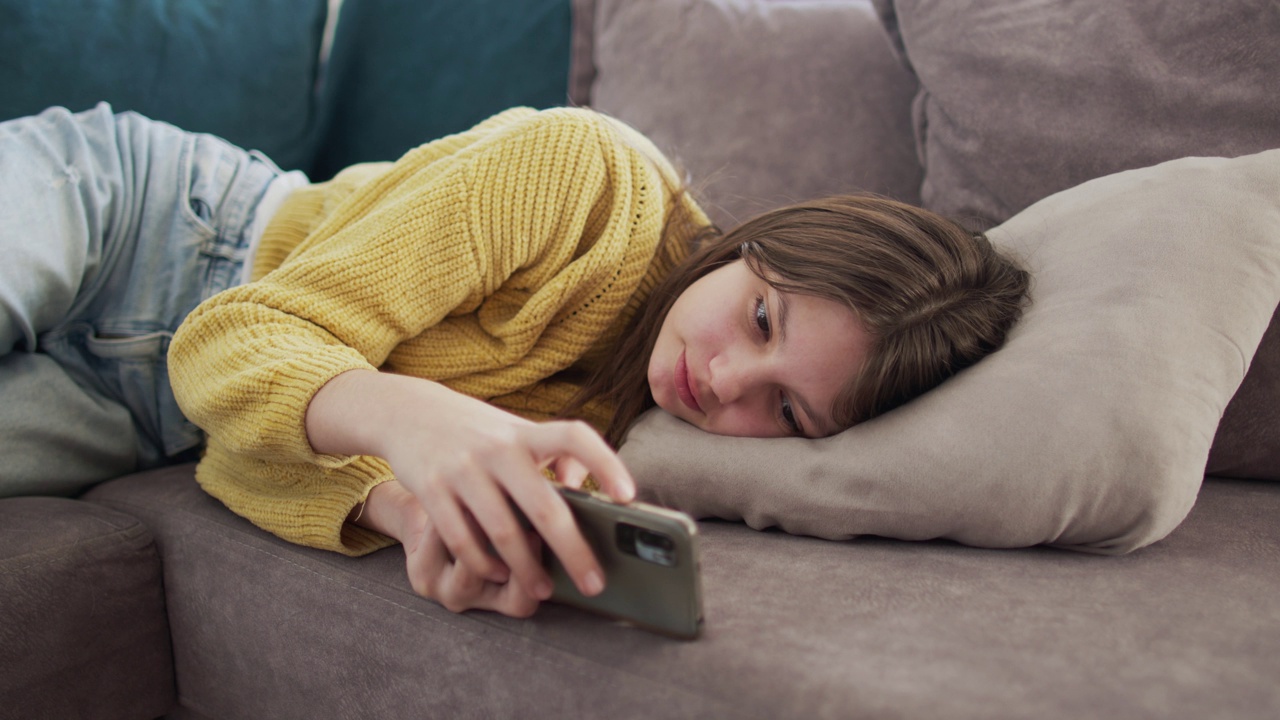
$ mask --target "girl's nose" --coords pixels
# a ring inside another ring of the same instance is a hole
[[[724,406],[741,402],[750,397],[753,388],[758,384],[759,364],[752,362],[751,358],[739,356],[722,355],[712,360],[709,367],[711,376],[709,380],[710,387],[719,405]]]

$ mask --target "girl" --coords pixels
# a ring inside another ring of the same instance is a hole
[[[632,499],[635,484],[613,451],[634,418],[654,405],[710,432],[758,437],[829,435],[905,402],[999,347],[1025,301],[1028,276],[979,237],[935,215],[884,199],[836,197],[773,211],[722,236],[685,191],[671,166],[646,139],[622,123],[582,109],[513,110],[409,152],[397,162],[357,165],[318,185],[225,142],[101,107],[76,116],[60,109],[0,125],[0,171],[7,222],[0,279],[0,387],[8,457],[21,456],[2,479],[7,494],[73,491],[108,477],[202,454],[196,479],[229,508],[290,541],[358,555],[400,540],[414,589],[454,610],[481,608],[525,616],[552,592],[537,543],[548,542],[585,595],[604,588],[600,568],[544,473],[577,487],[590,475],[618,502]],[[537,533],[521,531],[509,504],[516,503]]]

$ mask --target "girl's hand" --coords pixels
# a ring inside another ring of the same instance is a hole
[[[322,453],[379,455],[388,461],[401,484],[419,501],[431,524],[419,537],[437,536],[465,571],[494,583],[513,582],[539,600],[549,598],[553,586],[528,535],[517,520],[508,502],[518,505],[543,541],[552,548],[583,595],[597,595],[604,587],[602,570],[575,524],[567,505],[540,471],[550,465],[567,485],[576,486],[591,472],[611,497],[625,503],[634,497],[634,484],[620,460],[597,433],[584,423],[574,421],[533,423],[427,380],[357,369],[335,377],[318,392],[309,406],[306,423],[313,449]],[[438,567],[437,557],[423,566]]]
[[[513,579],[501,583],[489,581],[474,573],[466,564],[453,559],[416,498],[396,480],[375,487],[370,494],[357,524],[394,537],[402,543],[406,557],[406,569],[412,588],[419,594],[437,601],[447,609],[454,612],[476,609],[495,611],[513,617],[528,617],[536,611],[540,601]],[[539,546],[537,537],[531,539],[536,551]]]

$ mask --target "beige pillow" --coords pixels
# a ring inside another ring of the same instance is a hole
[[[647,498],[691,512],[833,539],[865,534],[907,539],[947,538],[976,546],[1011,547],[1045,543],[1099,552],[1123,553],[1159,540],[1177,526],[1195,501],[1218,420],[1240,382],[1280,299],[1280,149],[1237,159],[1189,158],[1097,179],[1040,201],[989,233],[994,243],[1021,256],[1033,273],[1033,303],[1003,349],[906,406],[826,440],[757,440],[709,436],[657,410],[646,415],[631,432],[621,452]]]
[[[571,99],[627,121],[687,169],[712,219],[726,228],[772,207],[821,195],[859,190],[880,193],[918,205],[921,176],[909,112],[918,85],[897,59],[868,0],[575,0]]]

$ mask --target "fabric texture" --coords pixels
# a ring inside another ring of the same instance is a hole
[[[393,160],[423,142],[465,130],[496,113],[516,105],[543,108],[565,105],[570,51],[570,0],[477,0],[407,4],[401,0],[352,0],[343,3],[325,76],[321,104],[325,128],[311,177],[323,181],[354,163]]]
[[[292,0],[286,3],[213,2],[207,0],[176,3],[151,0],[0,0],[0,120],[36,114],[53,105],[80,111],[106,100],[119,111],[132,110],[190,131],[213,133],[241,147],[260,150],[285,168],[306,168],[315,150],[320,128],[316,87],[328,0]]]
[[[1280,299],[1280,156],[1280,150],[1234,159],[1190,158],[1097,179],[1045,199],[989,233],[992,242],[1022,258],[1033,274],[1032,304],[1001,350],[909,404],[825,440],[751,440],[708,436],[660,411],[651,411],[634,427],[621,451],[644,496],[704,517],[742,519],[752,526],[836,539],[866,534],[916,540],[942,537],[977,546],[1008,547],[1045,543],[1098,552],[1123,553],[1163,538],[1180,522],[1195,501],[1216,425],[1239,383]]]
[[[1216,432],[1205,472],[1213,476],[1269,480],[1280,480],[1280,321],[1280,312],[1276,312],[1253,357],[1244,380],[1225,410]]]
[[[1208,481],[1188,520],[1163,542],[1124,557],[1101,557],[1037,548],[993,552],[947,543],[901,543],[870,538],[840,543],[752,530],[736,523],[700,522],[705,631],[699,640],[686,643],[632,628],[565,606],[545,603],[530,620],[481,612],[453,613],[412,593],[398,546],[358,559],[289,544],[259,531],[199,490],[187,465],[107,482],[92,491],[89,499],[138,517],[154,530],[162,556],[181,706],[201,718],[610,718],[615,720],[693,718],[945,718],[952,720],[1051,718],[1140,718],[1154,720],[1202,720],[1209,717],[1266,718],[1280,702],[1274,669],[1280,646],[1280,486],[1246,481]]]
[[[165,357],[169,341],[180,322],[200,301],[234,284],[244,259],[247,231],[259,198],[279,171],[270,161],[210,135],[189,133],[132,113],[115,114],[105,102],[81,114],[54,107],[36,116],[0,123],[0,343],[0,458],[0,496],[26,494],[73,494],[98,481],[161,464],[200,444],[202,434],[180,413],[169,386]]]
[[[160,558],[151,532],[137,518],[99,505],[60,498],[11,498],[0,500],[0,646],[0,716],[15,718],[150,718],[164,715],[175,702],[174,672]]]
[[[580,0],[576,6],[573,78],[574,100],[624,120],[648,136],[691,175],[694,189],[716,222],[726,228],[776,206],[842,192],[869,191],[918,204],[920,177],[910,126],[910,106],[917,84],[897,62],[868,2],[858,0],[782,2],[759,0]]]
[[[255,260],[255,282],[222,293],[199,306],[177,332],[169,353],[173,389],[184,412],[211,437],[197,476],[208,491],[268,530],[300,543],[353,553],[366,552],[390,540],[342,521],[375,484],[392,477],[382,458],[322,456],[311,450],[303,423],[310,398],[329,379],[347,370],[379,368],[432,380],[532,419],[547,419],[566,404],[578,387],[551,377],[608,347],[651,289],[686,253],[682,242],[660,243],[679,179],[657,150],[631,128],[586,110],[517,108],[493,117],[470,131],[421,146],[395,163],[354,166],[331,181],[293,192],[266,230]],[[698,225],[708,222],[699,209],[681,195]],[[604,424],[606,407],[586,419]]]
[[[924,176],[921,193],[925,207],[984,228],[1003,222],[1035,201],[1093,178],[1186,156],[1240,156],[1280,146],[1280,97],[1273,90],[1280,80],[1280,4],[1267,0],[1230,0],[1172,5],[1161,0],[1008,3],[1001,0],[875,0],[896,47],[921,84],[913,112]]]

